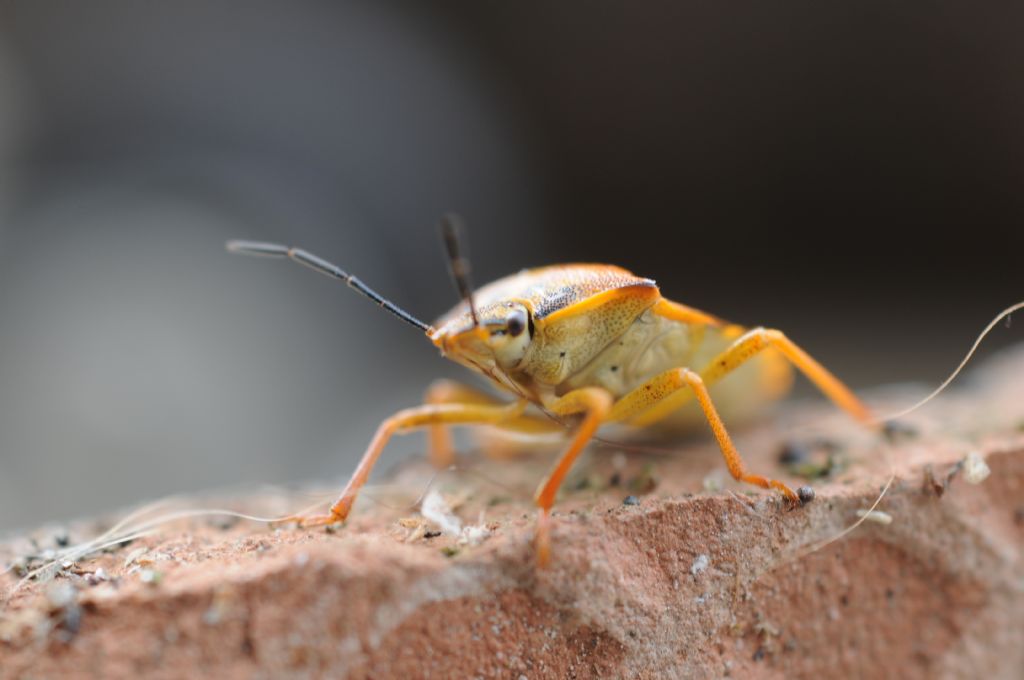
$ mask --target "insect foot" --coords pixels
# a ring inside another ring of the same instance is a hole
[[[324,514],[320,515],[295,515],[286,517],[282,519],[273,521],[268,523],[272,528],[290,524],[294,524],[301,528],[310,528],[324,526],[328,526],[344,522],[345,517],[332,514]]]

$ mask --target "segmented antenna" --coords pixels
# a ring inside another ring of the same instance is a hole
[[[473,289],[470,277],[471,270],[468,258],[461,253],[459,243],[460,233],[462,229],[462,219],[455,214],[447,214],[442,218],[440,227],[447,254],[450,273],[459,295],[468,303],[474,327],[479,326],[479,320],[473,296]]]
[[[286,257],[317,272],[344,281],[349,287],[407,323],[429,334],[435,331],[433,327],[423,322],[386,299],[363,283],[360,279],[347,273],[339,267],[313,254],[301,249],[273,243],[237,240],[227,242],[226,247],[229,252],[264,257]]]

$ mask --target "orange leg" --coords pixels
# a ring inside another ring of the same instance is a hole
[[[865,426],[878,429],[869,409],[835,376],[778,330],[755,328],[740,335],[730,347],[718,355],[700,374],[705,384],[711,386],[762,351],[773,349],[780,353],[818,387],[835,404]],[[687,392],[680,392],[630,417],[630,424],[642,427],[659,421],[687,403],[693,395]]]
[[[731,439],[711,399],[704,380],[697,373],[685,368],[676,368],[657,375],[616,402],[609,415],[609,421],[626,421],[652,407],[678,394],[680,390],[689,390],[696,398],[718,443],[730,473],[734,479],[766,488],[778,489],[792,502],[799,503],[798,495],[782,482],[746,472],[742,459]]]
[[[424,399],[425,404],[445,404],[456,403],[486,405],[499,405],[499,401],[483,392],[450,380],[438,380],[431,384],[426,393]],[[447,468],[454,463],[454,451],[450,429],[449,425],[439,424],[429,426],[428,441],[428,453],[432,464],[439,469]]]
[[[732,346],[715,358],[701,374],[705,384],[711,385],[762,351],[770,347],[777,349],[827,396],[831,401],[865,426],[874,427],[871,412],[852,392],[849,388],[780,331],[771,329],[755,328],[736,340]]]
[[[715,327],[720,327],[726,325],[724,321],[702,311],[662,298],[653,307],[654,313],[669,319],[692,325],[709,325]]]
[[[434,382],[428,389],[424,400],[426,404],[447,404],[456,403],[498,407],[506,406],[506,403],[484,392],[450,380],[443,379]],[[440,469],[448,467],[454,462],[454,449],[452,445],[451,424],[439,424],[429,426],[428,445],[429,456],[433,465]],[[544,416],[532,415],[520,415],[494,424],[501,428],[529,434],[541,434],[561,431],[564,429],[559,423]]]
[[[573,436],[568,448],[560,457],[551,471],[539,486],[535,495],[535,503],[540,507],[536,540],[538,562],[542,567],[550,560],[550,537],[549,514],[559,487],[578,456],[607,416],[612,406],[613,398],[606,390],[594,387],[587,387],[570,392],[546,407],[550,412],[557,416],[583,414],[583,419]]]
[[[288,518],[297,521],[304,526],[318,526],[343,521],[348,515],[360,489],[365,485],[378,458],[391,437],[397,433],[427,426],[462,424],[500,424],[519,417],[527,405],[524,400],[509,404],[495,405],[469,404],[428,404],[400,411],[383,422],[378,428],[360,463],[336,502],[331,506],[329,514],[316,516]]]

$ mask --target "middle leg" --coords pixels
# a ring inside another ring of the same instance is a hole
[[[731,475],[738,481],[779,490],[792,502],[799,503],[799,497],[783,482],[747,472],[742,459],[713,403],[704,380],[695,372],[686,368],[675,368],[655,376],[616,402],[609,415],[608,422],[624,422],[666,400],[671,398],[682,390],[687,390],[695,396],[716,439]]]
[[[536,539],[537,558],[539,565],[543,566],[548,562],[550,554],[550,537],[549,514],[559,488],[568,472],[579,455],[593,436],[599,426],[605,421],[613,402],[612,395],[604,389],[596,387],[586,387],[571,391],[547,406],[547,410],[557,417],[582,414],[583,418],[576,430],[568,447],[558,460],[552,470],[540,484],[535,495],[535,502],[539,507],[539,512]]]

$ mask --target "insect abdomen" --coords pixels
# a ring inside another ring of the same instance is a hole
[[[649,309],[639,316],[627,330],[583,368],[559,385],[557,392],[561,394],[580,387],[597,386],[605,388],[618,400],[651,378],[673,368],[688,368],[700,372],[736,340],[733,332],[701,324],[689,324],[666,318]],[[723,416],[734,420],[752,415],[766,402],[778,396],[788,387],[790,371],[783,358],[770,351],[753,358],[711,388],[712,395]],[[676,428],[703,422],[699,411],[692,402],[658,424]]]

